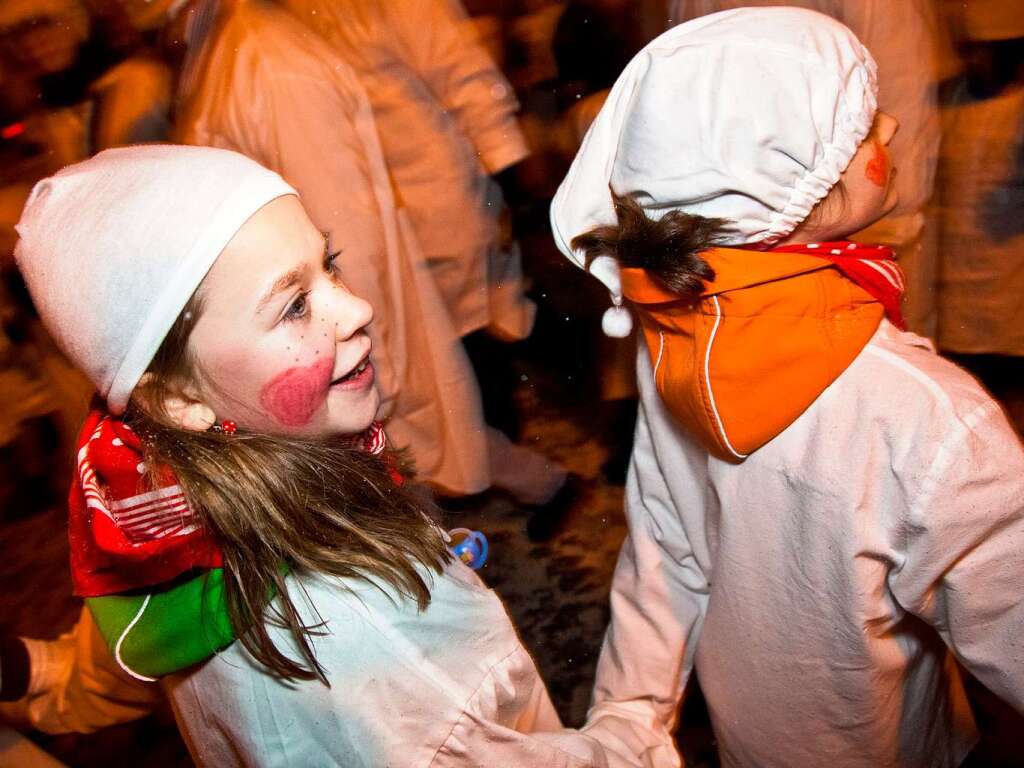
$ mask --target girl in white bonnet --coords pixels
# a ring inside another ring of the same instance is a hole
[[[625,335],[637,320],[644,340],[637,363],[641,405],[626,493],[629,530],[613,581],[610,619],[585,732],[643,765],[679,766],[673,739],[679,703],[691,673],[699,674],[724,766],[956,766],[972,748],[977,734],[954,659],[1017,709],[1024,710],[1024,602],[1024,452],[999,407],[968,375],[936,356],[928,341],[900,330],[901,274],[888,249],[843,240],[892,209],[896,202],[887,144],[897,125],[876,109],[876,67],[869,53],[845,27],[823,15],[791,8],[730,10],[674,28],[647,46],[623,71],[551,206],[554,235],[564,254],[608,285],[613,303],[603,322],[609,335]]]
[[[122,670],[139,684],[161,677],[196,763],[210,765],[446,766],[451,765],[608,766],[596,741],[562,728],[543,683],[496,596],[446,548],[446,538],[402,474],[401,462],[385,448],[368,333],[373,308],[348,291],[326,237],[312,225],[295,192],[277,175],[236,153],[218,149],[153,145],[110,150],[37,184],[18,225],[17,262],[42,318],[61,347],[95,384],[98,400],[81,434],[69,516],[73,581]],[[93,681],[64,681],[72,705],[98,695],[118,676],[107,673]]]

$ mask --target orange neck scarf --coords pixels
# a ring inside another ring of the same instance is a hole
[[[660,285],[642,269],[622,269],[623,294],[633,303],[645,336],[658,390],[672,415],[716,457],[737,463],[788,428],[851,363],[876,331],[884,313],[882,302],[828,259],[805,252],[768,252],[718,247],[702,254],[717,275],[696,301],[683,300]]]

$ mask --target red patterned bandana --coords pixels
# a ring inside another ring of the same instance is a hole
[[[90,413],[80,433],[76,480],[69,495],[69,530],[72,577],[75,595],[86,597],[121,593],[166,582],[193,569],[221,568],[221,552],[190,507],[172,472],[164,466],[151,473],[145,463],[140,439],[126,424],[98,409]],[[356,440],[360,447],[376,456],[386,448],[383,426],[376,422]]]
[[[901,330],[906,330],[906,325],[901,313],[900,304],[905,287],[902,271],[896,262],[893,249],[879,245],[864,245],[846,241],[777,246],[766,250],[770,252],[797,253],[820,257],[832,262],[840,272],[870,294],[881,303],[889,320]]]

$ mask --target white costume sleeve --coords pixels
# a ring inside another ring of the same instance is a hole
[[[982,684],[1024,713],[1024,601],[1020,600],[1024,577],[1024,450],[997,404],[989,400],[933,438],[934,457],[907,514],[904,560],[893,568],[889,581],[891,591],[901,605],[933,626],[964,665]]]
[[[529,152],[515,116],[518,104],[511,86],[489,56],[483,46],[469,34],[465,12],[458,0],[416,0],[394,5],[394,29],[401,36],[410,67],[422,78],[472,142],[483,166],[489,174],[495,174],[525,158]]]
[[[105,727],[135,720],[152,712],[164,700],[159,686],[134,680],[122,671],[111,656],[88,611],[83,608],[75,627],[54,641],[24,640],[29,656],[31,673],[27,695],[18,701],[0,705],[0,715],[22,726],[28,726],[47,733],[89,733]]]
[[[593,703],[583,732],[598,739],[611,752],[629,755],[631,765],[664,768],[681,765],[672,739],[678,708],[691,669],[708,597],[708,583],[692,551],[676,507],[680,500],[673,498],[651,437],[651,414],[641,406],[626,492],[626,510],[630,532],[620,553],[610,595],[612,615],[599,662]]]

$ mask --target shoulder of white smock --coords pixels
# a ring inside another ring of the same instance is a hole
[[[937,354],[931,341],[915,334],[901,331],[887,321],[883,321],[875,335],[858,357],[858,367],[863,378],[887,404],[887,410],[912,433],[914,424],[926,421],[933,425],[932,433],[970,431],[992,417],[1002,418],[1002,409],[969,373]]]

